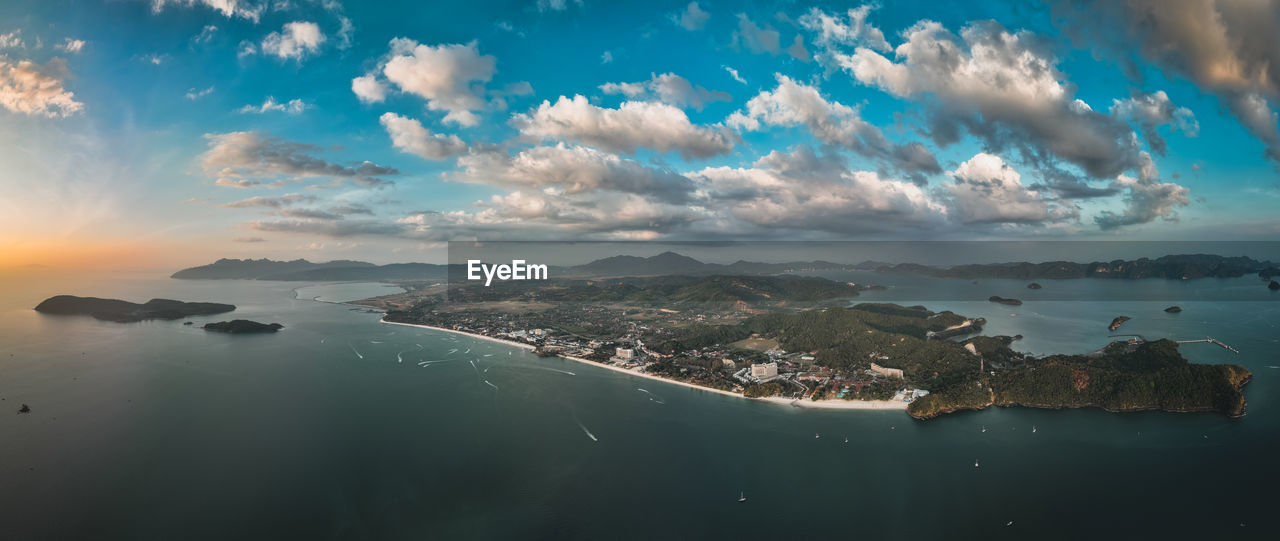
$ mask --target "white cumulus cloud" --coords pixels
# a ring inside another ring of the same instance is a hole
[[[56,58],[51,60],[42,66],[29,61],[21,61],[13,62],[0,55],[0,106],[12,112],[50,117],[68,117],[84,110],[84,104],[75,100],[74,93],[65,89],[64,84],[70,74],[64,60]]]
[[[319,51],[320,46],[325,42],[326,38],[317,23],[302,21],[296,21],[285,24],[280,32],[272,32],[265,37],[261,43],[261,50],[263,54],[275,56],[283,60],[300,60]]]
[[[467,145],[455,135],[434,134],[425,128],[418,120],[401,116],[394,113],[389,112],[380,116],[380,122],[391,138],[393,146],[403,152],[409,153],[430,160],[440,160],[460,154],[466,151]]]
[[[540,140],[553,139],[574,141],[616,152],[634,153],[640,148],[648,148],[663,152],[677,152],[685,158],[707,157],[728,153],[733,146],[737,135],[721,127],[703,127],[694,125],[681,109],[663,103],[627,101],[615,109],[603,108],[590,104],[584,96],[577,95],[572,98],[561,96],[554,104],[544,100],[539,107],[527,114],[516,114],[510,124],[527,137]]]

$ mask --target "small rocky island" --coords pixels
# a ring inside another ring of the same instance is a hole
[[[996,303],[1007,305],[1011,305],[1015,306],[1022,305],[1022,301],[1018,299],[1012,298],[1005,298],[998,296],[992,296],[987,299],[991,302]]]
[[[1165,309],[1164,308],[1164,312],[1171,313],[1179,313],[1183,310],[1179,307],[1181,306],[1171,306]]]
[[[66,295],[58,295],[45,300],[35,307],[35,311],[47,314],[68,315],[88,315],[100,320],[118,322],[136,322],[155,319],[171,320],[200,315],[209,315],[229,312],[236,309],[235,305],[204,302],[188,302],[166,299],[153,299],[141,304],[115,299],[107,299]]]
[[[1034,282],[1031,283],[1027,285],[1028,290],[1029,289],[1035,290],[1042,289],[1043,286],[1041,284]]]
[[[1132,318],[1125,316],[1120,316],[1113,319],[1107,328],[1111,331],[1115,331],[1125,322]]]
[[[202,328],[207,331],[235,334],[268,333],[275,333],[284,326],[278,323],[266,324],[249,320],[241,319],[235,320],[204,324]]]

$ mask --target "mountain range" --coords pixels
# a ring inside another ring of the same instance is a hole
[[[768,275],[800,272],[861,270],[897,274],[916,274],[937,277],[963,278],[1058,279],[1081,278],[1144,278],[1189,279],[1208,277],[1238,277],[1254,273],[1265,274],[1276,269],[1273,263],[1245,257],[1229,257],[1207,254],[1168,255],[1154,259],[1146,258],[1085,263],[1058,261],[1036,263],[1022,262],[944,266],[866,261],[854,265],[824,261],[769,263],[740,260],[731,264],[705,263],[691,257],[668,251],[649,257],[623,255],[609,257],[574,266],[550,266],[548,274],[553,277],[596,277],[684,275]],[[467,268],[459,264],[402,263],[379,265],[366,262],[343,260],[315,263],[302,259],[290,261],[220,259],[212,264],[184,269],[173,274],[175,279],[245,279],[291,281],[443,280],[452,276],[456,281],[464,278]]]

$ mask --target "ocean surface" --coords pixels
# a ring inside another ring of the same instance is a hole
[[[519,348],[437,331],[379,324],[379,315],[336,303],[396,291],[383,284],[307,284],[247,281],[180,281],[145,274],[85,280],[28,274],[5,277],[0,307],[0,539],[795,539],[799,538],[1034,539],[1272,539],[1280,527],[1280,297],[1258,286],[1258,279],[1167,281],[1042,281],[1048,291],[1026,292],[1024,282],[990,280],[962,295],[955,281],[908,280],[859,300],[901,301],[988,319],[985,334],[1024,334],[1014,348],[1038,354],[1092,352],[1109,342],[1106,324],[1118,314],[1133,317],[1119,332],[1184,340],[1212,336],[1241,350],[1238,355],[1209,344],[1183,345],[1183,355],[1196,362],[1242,364],[1256,375],[1246,389],[1248,415],[1235,421],[1216,414],[1108,413],[1098,410],[991,409],[918,422],[896,411],[817,411],[753,402],[639,378],[565,360],[539,358]],[[36,313],[30,308],[55,293],[144,300],[154,297],[234,303],[236,312],[192,320],[123,324]],[[286,325],[279,334],[236,336],[204,332],[201,324],[235,317]],[[1011,308],[982,300],[993,294],[1023,298],[1027,304]],[[1170,303],[1182,306],[1180,315],[1162,312]],[[32,413],[14,413],[25,402]]]

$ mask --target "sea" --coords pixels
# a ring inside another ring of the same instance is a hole
[[[1119,333],[1185,340],[1211,336],[1239,350],[1238,355],[1206,342],[1180,346],[1192,362],[1241,364],[1253,372],[1246,417],[1234,420],[1218,414],[993,408],[916,422],[900,411],[823,411],[755,402],[641,378],[562,359],[540,358],[521,348],[440,331],[382,324],[378,314],[342,302],[399,291],[392,284],[311,284],[259,281],[187,281],[147,274],[82,277],[34,271],[5,276],[0,292],[0,540],[450,539],[1084,539],[1274,539],[1280,523],[1280,295],[1267,291],[1255,276],[1234,279],[1042,281],[1044,289],[1027,291],[1025,281],[979,281],[857,275],[832,276],[862,283],[893,281],[894,288],[867,292],[854,302],[903,302],[987,319],[985,334],[1024,335],[1013,347],[1034,354],[1090,352],[1113,340],[1105,326],[1116,315],[1132,316]],[[36,313],[32,307],[56,293],[142,301],[155,297],[236,304],[236,312],[206,317],[124,324]],[[277,334],[232,335],[204,332],[200,324],[233,318],[284,324]],[[1021,307],[987,303],[992,294],[1025,299]]]

